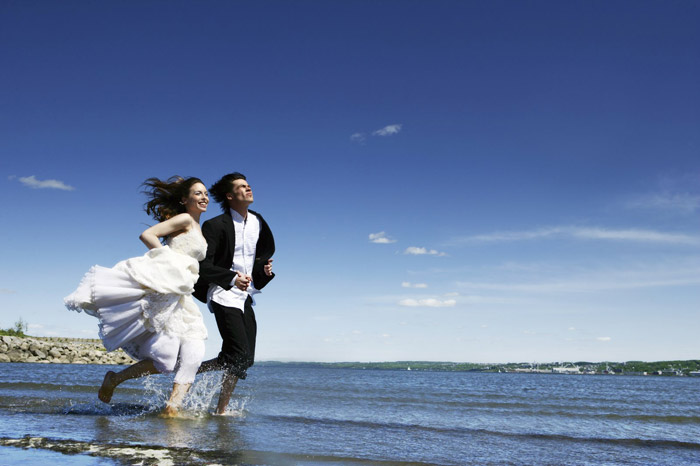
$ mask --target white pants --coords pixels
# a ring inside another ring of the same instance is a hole
[[[152,339],[144,355],[152,360],[157,370],[162,373],[169,373],[175,371],[174,383],[188,384],[193,382],[198,369],[204,356],[205,350],[205,345],[204,340],[183,340],[176,337],[165,334],[158,334],[157,338]],[[179,350],[174,351],[175,347]]]
[[[204,340],[188,340],[181,341],[177,365],[174,382],[180,384],[191,384],[194,380],[205,353],[205,345]]]

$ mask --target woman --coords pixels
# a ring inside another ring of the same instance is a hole
[[[78,312],[82,311],[99,318],[99,333],[105,347],[109,351],[121,348],[138,362],[119,372],[107,371],[97,397],[106,404],[110,401],[115,388],[126,380],[151,374],[172,372],[177,368],[172,392],[164,412],[166,416],[175,416],[194,379],[205,352],[204,340],[208,337],[201,313],[191,296],[199,271],[199,261],[205,257],[207,244],[202,235],[199,223],[201,214],[206,211],[209,202],[207,190],[200,179],[173,177],[165,181],[150,177],[144,184],[149,200],[145,205],[146,212],[160,222],[144,231],[139,237],[149,249],[145,255],[120,262],[110,269],[96,265],[85,275],[76,291],[63,300],[67,308]],[[166,239],[162,245],[160,239]]]

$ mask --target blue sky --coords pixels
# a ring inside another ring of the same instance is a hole
[[[10,327],[20,316],[30,324],[29,334],[96,337],[96,320],[64,309],[61,302],[93,263],[107,266],[145,251],[137,236],[152,222],[143,211],[140,185],[147,177],[198,176],[209,185],[231,170],[245,172],[255,192],[255,204],[276,234],[276,278],[258,298],[258,359],[333,361],[445,360],[474,362],[697,359],[700,296],[700,6],[697,2],[597,1],[353,1],[171,2],[5,1],[0,8],[0,195],[4,201],[0,237],[0,327]],[[202,305],[209,331],[208,356],[217,353],[220,341],[213,318]],[[203,220],[219,214],[213,202]]]

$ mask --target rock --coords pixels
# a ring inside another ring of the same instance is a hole
[[[41,339],[30,337],[23,338],[7,336],[1,336],[0,341],[0,362],[25,362],[50,363],[99,364],[131,364],[136,362],[121,350],[106,352],[100,340],[94,339],[79,339],[51,338]]]
[[[23,362],[25,358],[25,356],[23,352],[17,349],[13,349],[6,353],[9,358],[11,362]]]

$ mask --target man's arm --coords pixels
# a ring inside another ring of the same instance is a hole
[[[276,276],[271,270],[271,259],[275,252],[275,247],[274,238],[270,229],[267,223],[258,213],[254,212],[260,222],[260,232],[258,241],[256,245],[256,256],[252,272],[253,282],[257,290],[261,290]],[[269,274],[266,269],[269,264]]]

